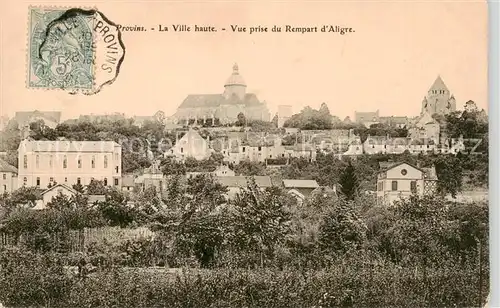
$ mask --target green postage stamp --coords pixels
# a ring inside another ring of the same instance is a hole
[[[94,94],[100,91],[103,85],[113,83],[118,75],[125,52],[119,28],[97,10],[65,9],[54,7],[30,7],[29,11],[28,56],[27,86],[31,88],[46,89],[63,89],[72,93],[81,92],[87,94]]]

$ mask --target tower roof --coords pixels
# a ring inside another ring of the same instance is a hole
[[[429,90],[429,91],[436,90],[449,90],[442,79],[440,75],[439,74],[436,80],[435,80],[433,84]]]
[[[233,72],[232,74],[228,79],[225,84],[225,88],[227,86],[235,85],[246,86],[246,84],[244,80],[240,74],[239,73],[239,69],[237,64],[235,63],[233,66]]]

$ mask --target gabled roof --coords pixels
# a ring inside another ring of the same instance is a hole
[[[13,166],[9,164],[5,161],[2,159],[0,159],[0,172],[7,172],[18,173],[18,169]]]
[[[284,183],[285,188],[317,188],[319,187],[318,183],[314,180],[290,180],[286,179],[288,180],[283,180],[283,185]]]
[[[239,176],[217,176],[216,178],[220,184],[224,186],[231,187],[247,187],[248,185],[248,178],[253,178],[255,179],[256,184],[260,187],[269,187],[273,186],[272,184],[271,177],[267,176],[255,176],[251,177]]]
[[[379,119],[379,112],[378,110],[374,112],[355,112],[355,120],[356,122],[365,121],[371,121],[375,120],[378,121]]]
[[[379,162],[380,171],[378,173],[386,172],[387,171],[403,164],[406,164],[422,172],[423,173],[426,180],[438,180],[436,171],[434,166],[425,168],[421,168],[407,162]]]
[[[47,189],[41,193],[42,196],[56,188],[60,188],[61,187],[69,191],[74,194],[77,194],[78,192],[76,190],[69,186],[65,184],[57,184],[53,186],[52,187]]]
[[[379,173],[384,172],[388,170],[392,169],[403,164],[406,164],[422,172],[426,172],[423,169],[413,165],[413,164],[408,163],[403,161],[404,162],[381,162],[379,163],[379,167],[381,167],[381,171],[380,169]],[[384,167],[382,170],[382,166]],[[385,164],[382,163],[387,163]]]

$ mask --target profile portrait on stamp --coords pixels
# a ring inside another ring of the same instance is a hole
[[[29,30],[27,84],[28,88],[59,89],[67,90],[71,93],[82,92],[86,94],[96,94],[104,84],[110,84],[115,80],[124,56],[124,48],[118,27],[96,10],[71,9],[30,7]]]

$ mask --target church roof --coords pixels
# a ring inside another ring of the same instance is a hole
[[[185,108],[190,108],[213,107],[218,107],[222,105],[232,105],[243,104],[248,107],[261,105],[262,103],[258,99],[256,95],[252,93],[247,93],[242,100],[237,95],[233,95],[227,99],[221,94],[198,94],[188,95],[179,107],[180,109]]]
[[[233,66],[233,72],[232,74],[228,79],[225,84],[225,88],[227,86],[235,85],[246,86],[246,84],[243,78],[239,73],[238,65],[235,63]]]
[[[435,80],[433,84],[429,90],[429,91],[436,90],[448,90],[448,89],[441,77],[441,76],[438,75],[437,79]]]

